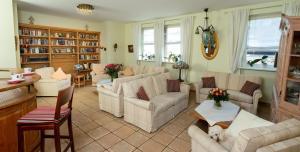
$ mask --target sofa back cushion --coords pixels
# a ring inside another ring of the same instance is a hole
[[[136,92],[137,93],[140,87],[143,87],[146,93],[150,100],[154,97],[157,96],[154,86],[153,79],[151,77],[148,77],[144,78],[138,79],[124,83],[123,86],[124,96],[130,98],[137,98]]]
[[[216,72],[207,71],[205,72],[204,73],[202,77],[214,77],[215,79],[216,87],[223,89],[227,89],[229,75],[228,73]]]
[[[96,73],[96,75],[100,75],[105,73],[105,72],[104,68],[105,70],[105,65],[103,64],[98,64],[94,63],[91,65],[91,69],[94,70],[92,71]]]
[[[122,83],[130,81],[141,78],[143,76],[139,75],[134,76],[126,77],[114,79],[112,85],[112,91],[115,93],[117,93],[119,88],[121,87]]]
[[[55,72],[53,67],[43,67],[45,68],[36,69],[35,72],[40,75],[42,79],[51,79],[52,74]]]
[[[168,73],[158,74],[160,75],[152,76],[152,78],[153,80],[156,93],[158,95],[164,94],[168,92],[167,89],[167,79],[170,79],[171,77],[169,71]]]
[[[300,121],[296,119],[290,119],[279,123],[275,125],[262,127],[248,129],[240,132],[238,137],[233,145],[232,150],[230,151],[235,152],[256,152],[257,149],[261,147],[276,143],[282,141],[299,136],[300,136]]]
[[[256,76],[243,75],[237,74],[231,74],[229,75],[228,88],[230,90],[234,90],[238,91],[242,88],[246,81],[248,81],[261,85],[262,83],[262,82],[261,78],[260,78]]]
[[[135,65],[137,66],[133,66],[134,75],[138,75],[143,74],[143,73],[145,66],[143,65]]]
[[[266,146],[263,147],[258,149],[257,152],[299,152],[300,148],[300,136],[298,137],[297,137],[286,140],[279,142]]]

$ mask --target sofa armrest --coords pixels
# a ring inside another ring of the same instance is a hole
[[[270,145],[265,146],[258,149],[257,148],[257,152],[282,152],[297,151],[299,150],[300,142],[300,137],[294,137],[296,138],[287,139],[289,140],[284,140],[280,142],[275,143]]]
[[[184,84],[186,83],[181,83],[180,86],[180,92],[185,93],[189,95],[190,89],[190,85]]]
[[[253,96],[253,110],[252,108],[253,112],[252,110],[253,114],[256,114],[257,110],[257,108],[259,100],[262,96],[262,91],[259,89],[258,89],[254,91]]]
[[[193,83],[193,84],[195,88],[196,102],[200,102],[200,90],[203,86],[203,85],[202,81],[197,82]]]
[[[113,92],[111,91],[113,90],[110,90],[106,88],[105,88],[102,86],[98,87],[97,86],[97,90],[99,94],[102,93],[110,96],[117,97],[118,99],[119,95]]]
[[[153,111],[154,107],[154,106],[150,101],[146,101],[134,98],[130,98],[124,97],[124,102],[128,102],[129,103],[134,104],[134,105],[147,110],[152,111]]]
[[[206,149],[209,152],[229,152],[226,149],[214,140],[209,137],[208,134],[203,131],[195,125],[191,125],[188,129],[188,133],[192,140],[192,144],[193,144],[201,145],[202,149]],[[195,151],[198,149],[191,149],[193,150],[191,151]],[[193,148],[194,146],[192,145],[192,147]]]

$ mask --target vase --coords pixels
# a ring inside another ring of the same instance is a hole
[[[118,78],[118,73],[114,74],[112,74],[111,77],[111,82],[113,82],[113,79]]]
[[[220,100],[214,100],[214,106],[216,109],[220,109],[222,107],[221,102]]]

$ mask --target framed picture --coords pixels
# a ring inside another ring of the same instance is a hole
[[[128,51],[129,53],[133,53],[134,51],[133,45],[128,45]]]

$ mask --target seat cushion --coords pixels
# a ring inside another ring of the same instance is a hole
[[[187,98],[187,95],[183,93],[179,92],[171,92],[161,95],[157,96],[151,99],[150,102],[154,104],[156,114],[166,110],[182,101],[186,98]]]
[[[240,101],[238,102],[243,102],[251,104],[253,103],[253,97],[251,96],[238,91],[232,90],[227,90],[228,95],[229,93],[229,98],[233,100]]]

